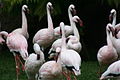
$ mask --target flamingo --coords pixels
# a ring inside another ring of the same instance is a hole
[[[44,55],[43,52],[40,49],[39,45],[36,43],[34,45],[33,48],[34,48],[35,53],[30,54],[26,61],[25,61],[25,71],[28,77],[28,80],[35,80],[35,76],[38,73],[38,70],[39,70],[40,66],[45,62]],[[36,54],[35,54],[36,53]]]
[[[63,64],[63,67],[68,68],[66,69],[74,73],[74,75],[78,76],[79,75],[81,74],[80,65],[81,67],[81,58],[79,54],[75,51],[71,49],[67,49],[65,37],[64,27],[64,23],[62,22],[61,21],[60,26],[62,30],[62,43],[60,56],[62,64]],[[75,76],[74,77],[76,80]]]
[[[54,32],[53,23],[51,18],[50,11],[51,11],[53,7],[52,8],[52,3],[48,2],[46,7],[47,9],[47,16],[48,24],[48,28],[40,29],[35,35],[33,39],[33,43],[37,43],[41,46],[42,50],[43,50],[50,46],[55,39],[54,36]]]
[[[72,49],[73,49],[79,53],[80,52],[82,47],[80,41],[79,42],[80,38],[79,33],[76,27],[75,22],[79,23],[80,21],[80,25],[82,25],[82,21],[81,20],[78,16],[74,16],[73,18],[72,16],[72,25],[74,33],[74,36],[71,35],[67,37],[66,42],[67,40],[67,48]],[[54,54],[57,47],[61,47],[62,39],[60,39],[62,38],[58,39],[55,41],[54,41],[50,50],[48,53],[48,54],[53,53],[50,55],[53,55]]]
[[[57,54],[58,58],[55,60],[45,62],[40,68],[39,71],[39,79],[42,80],[59,80],[60,77],[62,72],[62,68],[60,56],[60,49],[59,46],[56,50],[56,52],[58,55]]]
[[[21,34],[27,39],[29,38],[29,35],[27,29],[28,25],[27,24],[27,19],[25,13],[27,12],[28,14],[29,10],[27,5],[23,5],[22,8],[22,28],[19,28],[12,31],[12,32],[16,33],[20,33]]]
[[[69,25],[65,25],[65,36],[67,37],[71,34],[73,34],[73,28],[71,27],[72,25],[72,13],[75,14],[76,12],[75,7],[72,3],[68,8],[68,14],[70,22],[70,27]],[[55,38],[57,39],[61,37],[60,30],[60,25],[58,28],[57,26],[54,30],[55,34]]]
[[[107,43],[108,44],[104,46],[99,49],[97,54],[97,58],[100,65],[100,67],[107,65],[109,65],[118,59],[118,55],[116,49],[114,47],[111,39],[110,36],[112,33],[110,32],[109,25],[111,24],[107,24],[106,28],[106,32],[107,38],[106,37]]]
[[[105,72],[101,75],[100,80],[110,79],[113,78],[117,78],[117,80],[120,80],[120,60],[119,60],[115,62],[110,65]]]
[[[67,44],[67,48],[72,49],[73,49],[79,53],[81,51],[82,47],[82,46],[80,42],[80,36],[77,28],[75,22],[79,23],[78,22],[80,23],[80,26],[82,26],[82,20],[77,16],[75,16],[71,19],[73,20],[72,23],[73,31],[74,35],[71,35],[67,37],[67,42],[68,40]]]
[[[112,9],[110,13],[109,19],[110,18],[109,20],[111,20],[111,18],[113,18],[112,25],[114,28],[115,26],[116,37],[119,38],[120,38],[120,23],[118,24],[116,24],[116,15],[117,13],[115,9]]]
[[[118,38],[117,38],[115,30],[115,29],[109,22],[109,28],[111,29],[112,33],[112,35],[110,35],[110,38],[114,47],[116,50],[118,55],[118,59],[120,59],[120,44],[119,46],[120,42],[120,39]]]
[[[9,34],[5,32],[1,34],[4,35],[6,38],[6,42],[8,49],[9,47],[10,52],[12,52],[15,58],[16,67],[17,79],[18,80],[19,70],[20,63],[19,65],[20,62],[22,65],[23,70],[24,70],[24,66],[22,62],[19,57],[19,54],[17,53],[21,53],[20,54],[24,61],[25,60],[26,60],[28,56],[28,54],[27,50],[28,46],[26,38],[22,35],[18,33],[9,33]]]

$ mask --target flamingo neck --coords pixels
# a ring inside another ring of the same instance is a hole
[[[44,59],[44,54],[41,50],[35,54],[39,54],[40,56],[40,60],[43,61]]]
[[[47,7],[47,15],[48,25],[48,29],[50,32],[54,32],[53,24],[50,12],[50,11]]]
[[[70,25],[72,25],[72,14],[69,7],[68,9],[68,14],[70,22]]]
[[[72,21],[72,25],[71,25],[73,28],[73,32],[75,37],[76,36],[80,41],[80,37],[79,32],[76,26],[75,22]]]
[[[113,17],[113,22],[112,23],[113,27],[115,27],[116,21],[116,13]]]
[[[24,11],[22,9],[22,32],[23,34],[27,34],[27,27],[28,27],[27,23],[27,19]]]
[[[112,32],[108,33],[108,30],[106,30],[107,38],[107,43],[108,47],[112,48],[113,46],[112,42],[110,38],[110,35],[112,35]]]
[[[64,30],[65,32],[64,27],[63,25],[62,30],[62,44],[61,48],[62,50],[67,48],[66,45],[66,41],[65,34]]]
[[[61,67],[62,67],[61,62],[61,56],[60,58],[61,54],[62,53],[59,53],[57,61],[57,64]]]
[[[8,34],[6,31],[2,31],[1,30],[0,35],[5,37],[6,38],[7,38]]]

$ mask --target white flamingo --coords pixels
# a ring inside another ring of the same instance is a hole
[[[82,21],[81,20],[78,16],[74,16],[72,19],[72,23],[73,31],[74,35],[71,35],[67,37],[67,42],[68,40],[67,44],[67,48],[72,49],[73,49],[79,53],[81,51],[82,47],[81,43],[80,42],[80,37],[79,32],[76,26],[75,22],[80,23],[80,27],[82,25]]]
[[[48,28],[40,29],[35,35],[33,39],[33,43],[37,43],[41,46],[42,50],[43,50],[50,46],[55,39],[54,36],[54,32],[53,23],[51,17],[50,12],[53,7],[52,8],[52,3],[48,2],[46,7],[47,9],[47,16],[48,24]]]
[[[115,9],[112,9],[110,13],[110,21],[112,17],[113,18],[112,25],[114,28],[115,26],[115,31],[117,39],[118,38],[120,38],[120,23],[118,24],[116,24],[116,15],[117,13]]]
[[[39,45],[36,43],[34,45],[33,48],[34,48],[35,53],[30,54],[26,61],[25,61],[25,71],[28,77],[28,80],[35,80],[35,76],[36,76],[36,74],[38,74],[38,72],[40,67],[46,61],[44,60],[44,55],[43,52],[40,49]],[[36,54],[35,54],[36,53]]]
[[[82,47],[80,41],[79,42],[80,38],[79,33],[75,24],[75,22],[79,23],[79,21],[81,25],[82,23],[81,19],[77,16],[73,16],[75,17],[72,17],[72,23],[71,21],[72,25],[71,27],[73,27],[74,35],[74,36],[71,35],[67,37],[66,41],[67,43],[67,48],[72,49],[73,49],[79,53],[80,52]],[[54,54],[57,47],[61,47],[62,39],[60,39],[62,38],[58,39],[55,41],[54,41],[48,54],[53,53],[50,55],[53,55]]]
[[[56,50],[56,52],[58,55],[57,54],[58,58],[57,57],[56,62],[55,60],[51,61],[49,61],[43,64],[39,70],[39,79],[42,80],[62,80],[60,79],[59,79],[61,75],[62,71],[62,68],[60,56],[60,49],[59,46]]]
[[[104,46],[99,49],[97,54],[97,58],[100,65],[100,69],[102,66],[107,66],[111,64],[112,63],[117,60],[118,56],[116,49],[115,49],[111,40],[110,36],[112,33],[111,31],[110,33],[109,25],[111,24],[107,24],[106,28],[106,32],[107,38],[106,37],[107,43],[108,44]]]
[[[63,66],[72,72],[77,76],[81,74],[80,65],[81,67],[81,58],[79,54],[75,51],[71,49],[67,49],[65,37],[64,27],[64,23],[62,22],[61,21],[60,26],[62,30],[62,43],[60,56],[62,64],[63,64]]]
[[[110,65],[105,72],[101,75],[100,80],[104,80],[109,79],[110,80],[112,78],[117,78],[115,79],[120,80],[120,60],[119,60],[115,62]]]
[[[74,13],[76,13],[75,7],[72,3],[68,8],[68,14],[70,22],[70,27],[69,25],[65,25],[65,36],[67,37],[71,34],[73,34],[73,28],[71,27],[72,23],[72,13],[76,14]],[[58,28],[57,26],[54,30],[55,34],[55,38],[57,39],[61,37],[60,29],[60,25]]]
[[[20,33],[21,34],[27,39],[29,38],[29,36],[27,28],[28,27],[27,23],[27,19],[25,13],[29,11],[28,6],[27,5],[23,5],[22,8],[22,28],[19,28],[12,31],[12,32],[16,33]]]
[[[116,35],[115,28],[110,24],[109,23],[109,28],[110,28],[113,34],[109,36],[111,37],[110,38],[114,47],[116,50],[118,55],[118,59],[120,59],[120,39],[116,37]]]

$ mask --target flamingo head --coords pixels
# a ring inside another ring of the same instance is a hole
[[[83,21],[77,16],[75,16],[72,18],[74,22],[80,23],[80,26],[83,26]]]
[[[52,4],[53,3],[49,2],[47,3],[47,7],[50,11],[51,13],[53,9],[53,8]]]
[[[74,16],[76,13],[75,6],[72,4],[71,4],[68,9],[72,12],[70,13],[73,13]]]
[[[116,17],[116,11],[117,10],[113,9],[110,11],[109,20],[110,22],[115,15]]]
[[[59,55],[61,51],[61,48],[59,47],[57,47],[55,51],[55,53],[50,54],[49,59],[52,59],[53,58],[57,61]]]
[[[117,38],[116,33],[117,35],[115,28],[109,23],[108,22],[106,29],[109,33],[112,32],[112,36],[116,38]]]
[[[29,13],[29,10],[27,5],[23,5],[22,8],[23,11]]]
[[[33,48],[35,52],[35,53],[39,53],[40,49],[40,47],[36,42],[33,46]]]

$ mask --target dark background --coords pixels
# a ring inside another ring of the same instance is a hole
[[[61,21],[62,21],[66,24],[69,24],[68,12],[67,12],[69,4],[74,4],[76,8],[77,14],[83,21],[84,26],[82,27],[80,27],[77,25],[78,28],[81,36],[81,42],[83,47],[81,52],[80,54],[83,60],[96,60],[97,50],[98,52],[99,48],[106,44],[106,35],[105,28],[108,22],[109,22],[108,19],[110,12],[111,9],[116,9],[117,13],[117,23],[119,23],[120,22],[119,17],[120,19],[120,6],[116,7],[115,5],[110,6],[107,2],[102,2],[98,0],[79,0],[81,1],[75,0],[64,0],[63,5],[61,5],[61,14],[54,15],[54,13],[53,11],[52,17],[54,25],[54,27],[58,26]],[[20,8],[13,10],[13,13],[11,10],[11,13],[2,13],[1,11],[0,18],[2,29],[3,30],[10,32],[15,29],[19,27],[21,27],[21,10],[21,5],[17,5],[15,5],[20,7]],[[32,39],[35,34],[39,29],[47,27],[47,17],[45,16],[40,20],[39,21],[39,16],[35,15],[32,14],[32,10],[27,16],[28,24],[28,29],[30,37],[28,41],[29,45],[28,51],[29,53],[33,52],[32,45]],[[8,50],[7,47],[6,48],[4,44],[4,46],[0,46],[2,47],[1,51],[6,50]],[[27,5],[31,7],[34,7],[32,3],[30,4]],[[54,2],[51,3],[53,3],[53,7],[55,6]],[[25,4],[25,2],[21,3],[24,4]],[[18,14],[13,14],[16,13]],[[46,9],[45,7],[44,9]],[[3,7],[4,9],[4,6]]]

